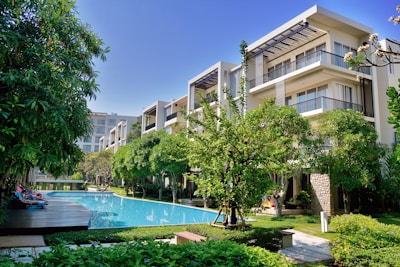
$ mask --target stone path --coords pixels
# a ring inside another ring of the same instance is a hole
[[[295,230],[284,230],[289,232],[293,232],[293,246],[280,250],[279,253],[286,255],[288,259],[290,259],[299,264],[307,263],[328,262],[333,262],[333,259],[330,253],[329,248],[329,240],[314,236],[303,233]]]

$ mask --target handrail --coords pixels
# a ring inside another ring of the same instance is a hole
[[[347,62],[344,62],[343,57],[326,51],[321,50],[310,54],[298,60],[291,62],[287,64],[282,63],[282,67],[276,68],[264,74],[262,78],[263,83],[269,82],[282,76],[303,68],[317,62],[322,62],[328,64],[330,64],[344,68],[349,69],[349,66]],[[257,77],[248,81],[249,88],[253,88],[257,85],[256,82],[261,77]],[[365,67],[361,67],[358,71],[362,73],[370,75],[370,68]]]
[[[319,109],[323,109],[324,110],[322,111],[339,109],[344,110],[351,109],[360,112],[364,113],[364,109],[363,106],[358,104],[344,101],[323,96],[312,99],[292,105],[299,113],[302,113],[310,111]]]

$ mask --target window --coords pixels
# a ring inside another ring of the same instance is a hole
[[[108,122],[109,125],[112,126],[116,126],[116,119],[109,119]]]
[[[354,58],[357,54],[357,50],[350,47],[337,42],[335,42],[334,45],[334,50],[335,56],[334,63],[335,65],[343,67],[348,68],[348,63],[344,62],[343,59],[344,55],[349,52],[353,52],[353,56]]]
[[[105,128],[103,127],[96,127],[95,129],[95,133],[98,134],[104,134],[105,132]]]
[[[97,145],[95,145],[94,150],[94,152],[99,152],[99,146]]]
[[[325,58],[325,54],[320,51],[325,51],[326,47],[325,43],[322,44],[317,46],[304,52],[305,53],[298,54],[296,57],[296,69],[299,69],[311,64],[319,61],[323,59],[322,56],[323,54]]]
[[[309,49],[311,50],[307,50],[305,53],[306,59],[306,65],[312,64],[312,63],[316,62],[315,53],[314,49]]]
[[[91,143],[92,141],[92,137],[90,136],[86,136],[88,137],[84,137],[83,142],[87,143]]]
[[[100,141],[100,137],[95,137],[95,142],[97,145]]]
[[[91,145],[84,145],[83,147],[83,151],[86,152],[91,152]]]
[[[299,69],[305,67],[305,57],[304,53],[297,55],[296,58],[296,65],[297,69]]]
[[[282,76],[282,63],[278,63],[280,64],[275,65],[275,73],[274,77],[277,78],[281,76]]]
[[[337,85],[339,92],[342,96],[342,100],[346,102],[352,103],[352,88],[348,86],[340,84],[337,84]]]
[[[298,112],[301,113],[313,110],[320,109],[323,102],[323,99],[320,97],[324,97],[327,95],[327,91],[328,85],[324,85],[319,87],[307,90],[308,91],[301,92],[297,94],[297,103],[296,107]]]
[[[339,94],[341,94],[342,102],[338,103],[339,106],[335,108],[345,109],[343,110],[352,109],[358,110],[357,109],[354,104],[353,106],[352,92],[352,88],[348,86],[340,84],[337,84],[337,86]]]
[[[283,64],[283,74],[287,74],[291,72],[291,63],[289,58],[288,60],[284,61]]]
[[[285,105],[288,106],[292,106],[293,102],[292,101],[292,97],[290,96],[288,97],[286,97],[285,100]]]

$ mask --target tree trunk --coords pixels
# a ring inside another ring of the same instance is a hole
[[[142,198],[145,198],[146,197],[146,193],[145,188],[146,187],[142,186]]]
[[[231,207],[231,213],[230,218],[231,218],[230,220],[232,225],[236,225],[237,223],[236,208],[235,204],[234,206]]]
[[[162,188],[161,185],[158,191],[159,191],[159,199],[161,202],[162,198]]]
[[[276,214],[275,212],[276,217],[280,217],[282,214],[282,204],[281,199],[279,195],[273,195],[273,198],[275,199],[276,209],[275,207]]]
[[[173,203],[176,203],[177,197],[177,190],[178,192],[177,183],[177,179],[174,175],[172,178],[171,176],[171,185],[172,193]]]
[[[350,212],[350,201],[351,201],[349,192],[347,192],[342,186],[343,195],[344,211],[345,214],[349,214]]]

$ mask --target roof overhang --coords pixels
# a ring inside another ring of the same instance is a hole
[[[271,38],[249,51],[249,58],[257,57],[255,56],[262,54],[267,57],[271,60],[289,52],[297,48],[302,45],[320,37],[327,33],[317,28],[310,26],[308,22],[302,22],[304,23],[299,23],[291,27],[285,31]]]

